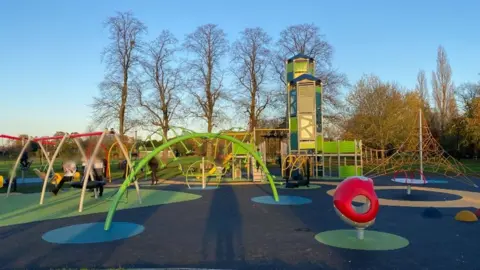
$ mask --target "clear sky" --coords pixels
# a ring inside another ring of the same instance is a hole
[[[207,23],[219,24],[233,41],[245,27],[262,27],[275,38],[288,25],[303,23],[316,23],[335,49],[333,65],[347,75],[352,84],[366,73],[373,73],[385,80],[395,81],[407,87],[414,88],[417,72],[421,69],[427,70],[428,79],[435,66],[437,46],[444,45],[452,67],[454,80],[457,85],[467,81],[477,81],[480,70],[480,20],[478,16],[480,1],[469,0],[459,1],[446,0],[428,1],[409,0],[395,1],[376,0],[324,1],[319,0],[299,1],[300,5],[294,5],[295,1],[271,0],[249,0],[235,1],[215,0],[151,1],[89,0],[76,1],[52,0],[1,0],[0,5],[0,95],[1,102],[0,133],[15,135],[26,133],[30,135],[50,135],[57,131],[84,131],[90,120],[92,98],[98,91],[97,87],[104,74],[104,66],[101,62],[100,52],[107,43],[107,33],[102,24],[108,16],[114,15],[116,11],[131,11],[149,27],[149,38],[153,38],[163,29],[169,29],[180,39],[200,25]]]

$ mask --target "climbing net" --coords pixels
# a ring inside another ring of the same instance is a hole
[[[371,168],[364,175],[371,177],[376,177],[389,174],[407,174],[418,172],[423,177],[422,172],[438,173],[452,179],[457,180],[469,185],[477,186],[466,174],[474,175],[475,173],[447,153],[433,136],[426,121],[421,115],[417,121],[416,129],[410,133],[406,140],[401,145],[399,148],[388,151],[365,148],[363,152],[363,163],[365,168]],[[421,126],[419,122],[422,118]]]
[[[298,170],[301,174],[305,174],[306,166],[307,163],[310,157],[306,155],[300,155],[290,154],[283,160],[282,167],[282,175],[287,176],[285,177],[291,178],[293,172]]]

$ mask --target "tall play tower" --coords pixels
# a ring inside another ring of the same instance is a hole
[[[361,141],[324,141],[323,131],[322,92],[322,83],[320,79],[315,77],[315,60],[307,55],[301,54],[297,54],[286,61],[286,76],[287,82],[289,130],[288,151],[290,155],[308,156],[311,163],[311,175],[318,177],[346,177],[356,175],[360,175],[362,172]]]
[[[321,80],[315,77],[315,63],[314,59],[302,54],[299,54],[287,60],[287,82],[289,121],[289,128],[290,132],[289,147],[291,153],[305,154],[310,153],[317,153],[322,147],[323,140],[322,131],[322,89]]]

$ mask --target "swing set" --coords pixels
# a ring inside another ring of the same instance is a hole
[[[34,138],[30,138],[25,142],[21,151],[10,173],[10,179],[15,179],[17,167],[18,167],[22,156],[28,146],[37,143],[46,157],[48,164],[47,172],[41,174],[43,182],[39,205],[43,205],[47,186],[49,182],[49,176],[53,169],[54,162],[57,158],[62,147],[66,141],[70,139],[74,141],[84,160],[88,160],[86,165],[85,174],[83,178],[83,182],[78,185],[70,185],[75,188],[81,188],[81,193],[78,211],[83,212],[83,207],[86,189],[96,189],[106,184],[104,181],[91,181],[93,178],[92,171],[96,156],[97,156],[102,143],[107,135],[113,135],[115,140],[118,144],[122,152],[125,156],[127,160],[128,166],[132,167],[132,165],[126,149],[117,134],[113,131],[104,130],[104,131],[79,134],[78,133],[72,134],[65,133],[64,135],[58,136]],[[90,157],[86,154],[79,139],[86,137],[92,137],[95,136],[99,137],[98,141],[96,144]],[[44,142],[53,140],[60,140],[53,155],[49,158],[42,143]],[[138,201],[141,203],[141,197],[138,182],[134,182],[136,188]],[[11,191],[13,181],[9,181],[6,197],[8,197]]]

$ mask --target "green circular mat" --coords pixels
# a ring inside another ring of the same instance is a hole
[[[1,203],[0,210],[0,227],[40,221],[71,217],[90,214],[103,213],[107,213],[112,202],[111,198],[117,193],[118,189],[109,188],[104,190],[103,197],[98,199],[91,198],[91,193],[86,194],[84,204],[84,208],[82,212],[78,212],[78,207],[81,191],[77,189],[62,191],[55,196],[49,191],[45,197],[45,201],[43,205],[39,205],[38,201],[40,197],[39,193],[24,194],[10,197],[6,200],[0,196]],[[128,200],[122,201],[118,204],[117,211],[136,208],[185,202],[199,199],[203,196],[191,193],[144,188],[140,192],[142,200],[141,204],[138,203],[137,196],[134,189],[129,192]],[[126,194],[122,199],[126,199]]]
[[[308,186],[310,187],[305,186],[301,186],[294,188],[286,188],[284,184],[281,185],[276,185],[276,188],[279,189],[283,189],[296,190],[296,189],[300,190],[317,189],[321,188],[321,186],[319,185],[312,184]]]
[[[341,248],[357,250],[369,250],[374,251],[393,250],[403,248],[409,245],[409,241],[403,237],[388,233],[368,230],[365,230],[364,235],[364,239],[362,240],[357,239],[356,230],[333,230],[331,231],[326,231],[315,235],[315,239],[321,243],[331,246]]]

